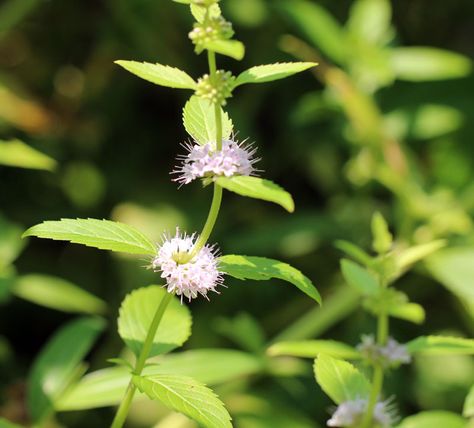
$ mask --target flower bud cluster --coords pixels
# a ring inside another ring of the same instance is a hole
[[[362,342],[357,347],[357,348],[367,360],[374,364],[379,364],[386,368],[395,368],[403,364],[407,364],[411,362],[411,357],[406,347],[390,337],[384,346],[377,345],[373,335],[362,335]]]
[[[231,72],[220,70],[218,70],[212,80],[208,73],[198,79],[198,82],[196,91],[196,95],[202,98],[208,99],[213,104],[217,104],[222,106],[226,106],[226,99],[231,97],[235,79]]]
[[[229,39],[233,36],[234,32],[232,28],[232,24],[224,19],[221,15],[217,17],[209,17],[201,23],[194,23],[193,30],[189,33],[189,37],[194,44],[196,52],[199,53],[203,51],[209,43],[218,40],[224,40]]]

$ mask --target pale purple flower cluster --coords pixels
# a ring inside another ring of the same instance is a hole
[[[195,298],[200,294],[206,298],[209,291],[217,292],[216,287],[223,284],[223,275],[218,269],[218,264],[215,247],[206,245],[190,260],[186,262],[181,262],[192,250],[197,239],[196,235],[189,236],[185,234],[180,234],[178,228],[174,237],[166,237],[158,249],[157,255],[152,262],[152,266],[155,272],[160,271],[161,277],[166,280],[168,292],[181,296],[181,301],[185,297],[189,299]]]
[[[198,178],[221,176],[232,177],[230,176],[241,175],[248,176],[253,175],[256,171],[253,165],[259,160],[252,157],[257,150],[250,145],[245,145],[245,142],[239,143],[232,140],[223,140],[221,150],[216,150],[213,143],[208,143],[204,145],[194,144],[187,144],[185,146],[189,154],[178,157],[181,163],[177,169],[171,173],[179,175],[173,180],[183,184],[187,184]]]
[[[387,342],[386,345],[382,346],[377,345],[373,335],[362,335],[362,342],[356,347],[363,355],[366,358],[373,362],[377,362],[382,364],[386,367],[396,367],[402,364],[407,364],[411,362],[411,356],[406,347],[390,337]]]
[[[327,426],[332,427],[354,427],[359,425],[367,409],[368,399],[361,399],[361,398],[344,402],[337,407],[332,416],[327,422]],[[393,425],[397,419],[392,405],[390,400],[377,402],[374,409],[373,418],[376,423],[383,428],[387,428]]]

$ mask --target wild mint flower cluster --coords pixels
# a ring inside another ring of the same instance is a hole
[[[385,345],[381,346],[377,344],[373,335],[363,335],[361,343],[357,347],[364,357],[365,358],[372,363],[379,364],[386,368],[395,368],[403,364],[407,364],[411,362],[411,356],[406,347],[398,342],[394,338],[389,337]]]
[[[354,428],[359,427],[368,405],[368,400],[360,398],[342,403],[337,407],[332,416],[327,422],[327,426],[332,427],[345,427]],[[397,419],[395,410],[390,400],[377,402],[374,408],[373,415],[374,422],[381,428],[389,428],[395,423]]]

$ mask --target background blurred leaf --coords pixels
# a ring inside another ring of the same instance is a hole
[[[16,259],[24,247],[25,243],[21,238],[22,232],[22,228],[18,225],[9,221],[0,214],[0,272],[2,267],[8,266],[11,263]]]
[[[243,349],[256,354],[263,353],[265,342],[265,335],[263,329],[255,318],[246,313],[239,313],[233,319],[224,318],[220,318],[216,324],[216,330],[222,335],[228,338],[238,345]]]
[[[0,418],[0,428],[22,428],[22,426],[11,422],[3,418]]]
[[[456,337],[430,336],[422,336],[411,341],[406,344],[407,348],[410,353],[431,354],[436,354],[443,355],[447,354],[464,355],[474,355],[474,339],[468,339]]]
[[[102,314],[106,309],[106,303],[92,294],[61,278],[39,274],[20,275],[16,280],[12,288],[12,292],[19,297],[37,304],[47,307],[67,312],[75,312],[91,314]]]
[[[147,332],[157,308],[163,298],[167,293],[166,289],[159,286],[154,285],[132,291],[124,300],[120,308],[120,313],[118,321],[119,334],[130,349],[138,356],[145,340]],[[152,348],[149,355],[151,357],[171,350],[182,345],[187,340],[191,333],[191,315],[187,306],[181,304],[177,298],[173,297],[164,314],[158,329],[154,338]]]
[[[306,341],[299,341],[277,342],[268,348],[267,353],[272,356],[288,355],[291,356],[311,358],[316,358],[320,354],[324,354],[335,358],[346,359],[361,359],[361,354],[356,349],[342,342],[331,340],[308,340]]]
[[[363,397],[368,397],[370,390],[370,385],[367,379],[351,364],[345,361],[328,356],[321,353],[315,361],[314,369],[317,382],[323,390],[336,404],[340,404],[345,401],[352,400]]]
[[[33,236],[56,240],[62,240],[84,245],[100,249],[137,254],[145,254],[154,255],[156,251],[155,245],[146,237],[136,229],[124,224],[107,220],[89,219],[62,219],[58,221],[46,221],[30,228],[23,234],[23,237]]]
[[[454,413],[445,411],[426,411],[404,419],[396,428],[431,428],[437,426],[445,428],[466,428],[466,420]]]
[[[470,73],[472,67],[471,60],[464,56],[453,52],[429,47],[398,47],[391,50],[391,55],[392,65],[396,74],[399,79],[411,81],[423,81],[449,79],[464,77]]]
[[[166,406],[173,410],[184,414],[197,422],[203,426],[208,428],[221,427],[223,428],[232,427],[231,418],[221,401],[217,397],[210,389],[188,377],[172,375],[156,375],[147,377],[133,376],[133,381],[140,391],[144,392],[152,399],[160,401]]]
[[[391,24],[391,5],[389,0],[356,0],[352,5],[350,12],[350,16],[347,24],[347,28],[351,35],[367,42],[380,45],[386,42],[388,38]]]
[[[0,8],[0,39],[9,30],[19,23],[26,15],[33,11],[36,6],[41,2],[38,0],[7,0]]]
[[[30,372],[28,386],[28,406],[32,419],[37,423],[44,419],[53,409],[55,403],[78,373],[78,367],[80,363],[87,354],[98,336],[105,327],[104,320],[97,318],[83,318],[69,323],[60,329],[47,343],[38,356]]]
[[[463,410],[463,416],[467,418],[471,418],[474,417],[474,383],[468,394],[464,403]]]
[[[379,290],[379,286],[375,277],[371,274],[364,268],[349,260],[343,259],[341,262],[341,269],[344,277],[347,283],[356,290],[360,293],[364,295],[375,295]]]
[[[289,282],[294,285],[304,293],[319,303],[321,303],[321,298],[317,290],[309,279],[298,270],[287,264],[276,260],[260,257],[256,257],[237,255],[226,255],[219,257],[219,269],[223,272],[238,279],[267,280],[273,278],[277,278]]]
[[[277,203],[289,212],[294,212],[294,202],[292,196],[280,186],[272,182],[272,181],[252,176],[236,176],[230,177],[221,176],[216,178],[215,182],[226,189],[243,196],[255,198]]]
[[[8,140],[10,141],[0,140],[0,165],[32,169],[46,170],[51,171],[55,169],[56,165],[56,161],[49,157],[18,140]]]

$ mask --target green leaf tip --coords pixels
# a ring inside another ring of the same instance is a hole
[[[192,77],[185,72],[177,68],[157,63],[140,62],[136,61],[121,60],[117,60],[113,62],[126,70],[145,80],[161,86],[179,89],[187,89],[196,90],[197,84]]]
[[[46,221],[30,228],[23,233],[22,238],[31,236],[55,240],[69,241],[70,242],[100,249],[133,254],[154,255],[156,252],[155,244],[139,231],[132,227],[125,224],[108,220],[89,219],[62,219],[58,221]]]

